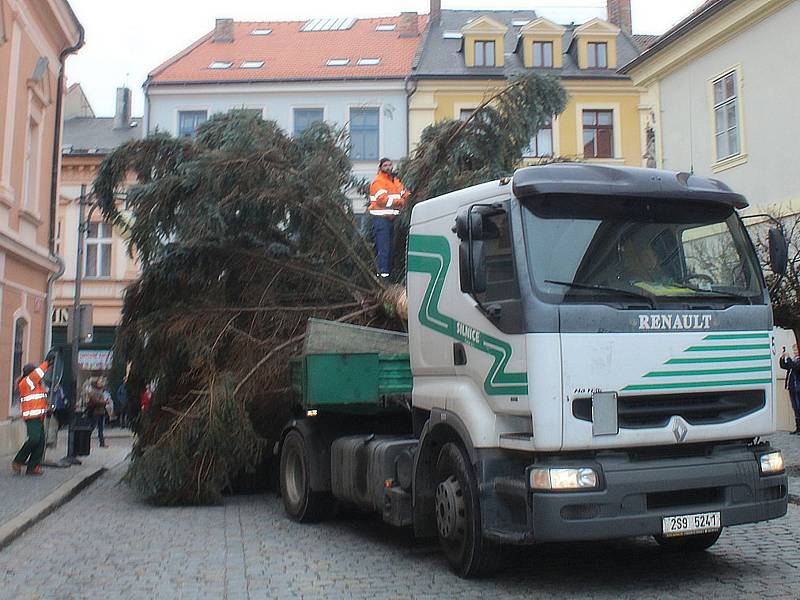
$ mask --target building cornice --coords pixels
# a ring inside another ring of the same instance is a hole
[[[0,248],[7,251],[16,257],[49,272],[58,272],[58,264],[45,253],[41,252],[29,247],[8,232],[0,230]]]
[[[152,85],[147,88],[148,97],[182,95],[213,95],[265,93],[302,93],[325,92],[358,91],[373,92],[380,91],[405,93],[404,80],[399,79],[371,80],[318,80],[254,82],[238,83],[231,82],[212,84],[204,83],[190,84]]]
[[[713,5],[694,19],[675,29],[672,33],[668,32],[640,56],[621,68],[620,72],[628,75],[633,78],[637,85],[648,85],[709,52],[791,4],[795,0],[748,0],[744,2],[737,0],[721,0],[718,4]]]

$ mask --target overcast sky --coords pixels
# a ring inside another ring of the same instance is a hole
[[[86,30],[86,44],[77,55],[67,60],[67,76],[70,83],[81,83],[98,117],[113,115],[116,87],[126,84],[134,90],[133,114],[137,116],[143,113],[143,95],[141,87],[149,71],[193,42],[212,29],[216,18],[229,17],[242,21],[298,20],[322,17],[371,17],[398,14],[402,11],[428,12],[429,0],[396,0],[389,2],[374,0],[339,0],[338,4],[327,0],[296,0],[289,2],[254,0],[138,0],[134,2],[119,0],[68,0]],[[442,0],[442,9],[534,9],[540,15],[562,23],[583,22],[594,17],[605,17],[605,0]],[[661,34],[682,19],[700,4],[703,0],[632,0],[633,28],[635,33]]]

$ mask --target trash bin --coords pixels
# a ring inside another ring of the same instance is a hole
[[[78,422],[71,427],[71,434],[73,437],[73,451],[76,456],[87,456],[90,454],[91,438],[93,427],[84,423]]]

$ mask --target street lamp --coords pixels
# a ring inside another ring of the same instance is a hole
[[[77,254],[73,303],[69,321],[72,326],[67,329],[71,334],[71,360],[73,380],[73,400],[70,413],[67,454],[63,461],[69,464],[81,464],[75,456],[74,440],[75,408],[78,403],[80,366],[79,361],[79,349],[81,340],[91,338],[93,326],[90,318],[87,323],[81,305],[81,289],[83,276],[84,242],[94,210],[98,207],[94,193],[87,193],[87,184],[82,184],[80,188],[79,205],[79,217],[77,243]],[[87,215],[86,206],[90,207]]]

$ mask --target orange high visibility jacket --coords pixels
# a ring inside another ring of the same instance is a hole
[[[399,213],[409,195],[402,182],[396,177],[392,178],[381,171],[380,170],[370,186],[370,195],[369,212],[372,216],[387,217],[392,218]]]
[[[48,362],[45,361],[26,377],[21,378],[18,385],[20,395],[22,416],[24,420],[39,419],[43,419],[47,413],[48,407],[47,394],[41,380],[48,368]]]

